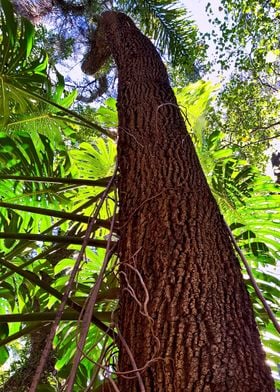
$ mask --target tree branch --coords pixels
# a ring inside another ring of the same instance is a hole
[[[85,239],[74,236],[67,236],[44,235],[40,234],[20,233],[14,233],[0,232],[0,239],[10,239],[30,241],[38,241],[58,243],[71,244],[82,245],[84,240]],[[107,244],[107,240],[101,240],[89,239],[86,245],[93,246],[102,248],[106,248]],[[115,242],[111,244],[113,246],[117,243]]]
[[[30,212],[33,213],[47,216],[56,217],[83,223],[88,223],[91,217],[89,216],[81,215],[73,213],[70,213],[62,211],[58,211],[42,208],[27,206],[23,205],[11,204],[13,203],[0,202],[0,207],[17,210]],[[94,228],[95,229],[98,227],[102,227],[110,229],[110,221],[108,220],[96,219],[96,224]]]
[[[12,314],[0,315],[0,323],[27,322],[52,322],[55,318],[56,314],[55,310],[50,312],[44,312],[24,313]],[[79,320],[80,316],[78,311],[72,312],[74,311],[65,311],[62,315],[61,320],[68,321],[74,321]],[[111,321],[112,312],[94,312],[94,316],[93,323],[96,318],[101,321],[107,322]],[[0,345],[1,347],[1,340]]]
[[[262,130],[266,130],[275,126],[280,125],[280,121],[277,121],[277,122],[270,124],[269,124],[265,126],[261,126],[253,128],[250,133],[257,132],[255,131]]]
[[[49,324],[49,323],[45,322],[47,323],[40,323],[34,324],[31,326],[26,327],[15,333],[9,336],[4,339],[0,340],[0,347],[4,346],[15,340],[20,339],[20,338],[25,336],[42,328]]]
[[[82,186],[95,186],[106,187],[109,182],[111,178],[112,177],[106,177],[99,179],[95,180],[85,179],[61,178],[54,177],[50,177],[28,176],[6,175],[0,175],[0,179],[4,180],[6,179],[10,179],[18,181],[33,182],[55,183],[62,184],[66,184]]]

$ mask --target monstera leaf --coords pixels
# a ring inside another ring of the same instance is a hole
[[[33,51],[34,29],[30,22],[24,19],[18,19],[15,17],[11,3],[7,0],[1,0],[1,4],[0,17],[2,34],[0,37],[0,125],[6,124],[11,116],[16,112],[24,112],[31,111],[34,103],[27,94],[28,91],[35,91],[41,93],[46,86],[47,78],[46,70],[47,66],[47,57],[42,51],[38,57],[38,52],[34,55]]]

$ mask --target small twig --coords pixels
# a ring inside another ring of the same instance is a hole
[[[130,268],[135,272],[139,279],[142,287],[145,293],[145,299],[144,304],[140,304],[143,308],[144,312],[140,312],[145,316],[153,323],[153,320],[151,316],[149,315],[147,307],[150,297],[149,299],[149,294],[146,286],[140,273],[138,269],[127,263],[123,263],[123,265],[125,265]]]
[[[277,122],[263,126],[254,127],[251,131],[250,133],[253,133],[260,130],[266,130],[270,128],[272,128],[278,125],[280,125],[280,121],[277,121]]]
[[[280,135],[280,133],[277,133],[277,134],[254,141],[244,144],[245,145],[236,144],[239,149],[242,149],[250,146],[254,144],[258,144],[269,140],[272,140],[279,137]],[[232,145],[232,143],[228,143],[222,146],[223,150],[224,149],[231,145]]]
[[[125,272],[121,271],[120,270],[119,275],[123,275],[127,285],[128,286],[124,288],[123,291],[127,291],[135,301],[138,305],[140,309],[142,308],[142,304],[139,299],[138,299],[134,290],[131,285],[130,285],[128,280],[127,275]],[[142,314],[141,310],[140,311]]]
[[[274,139],[280,136],[280,133],[278,133],[272,136],[267,137],[254,141],[244,144],[246,145],[240,146],[240,148],[242,148],[247,147],[251,145],[260,143],[270,140]]]
[[[123,131],[128,135],[132,137],[138,145],[140,145],[143,149],[144,147],[144,145],[139,142],[136,137],[133,133],[129,132],[128,128],[120,127],[118,127],[119,132],[120,131]]]
[[[47,311],[43,312],[24,313],[8,314],[0,314],[0,324],[5,323],[25,322],[36,323],[39,321],[42,323],[51,322],[55,319],[56,313],[55,311]],[[82,308],[77,307],[79,310],[74,311],[70,310],[65,311],[62,316],[60,320],[71,321],[79,320],[79,312]],[[95,312],[91,322],[95,324],[96,316],[97,315],[99,321],[103,321],[110,322],[111,312]],[[102,324],[102,329],[106,334],[108,327],[104,324]],[[0,347],[1,345],[1,339],[0,341]]]
[[[133,379],[135,378],[135,374],[134,376],[127,376],[136,372],[144,373],[143,372],[153,363],[159,361],[165,361],[167,360],[161,357],[156,357],[147,361],[145,365],[143,367],[127,371],[122,371],[124,372],[119,371],[113,372],[112,373],[118,376],[120,376],[127,379]],[[104,367],[103,367],[104,369],[106,368]]]
[[[111,181],[111,177],[106,177],[95,180],[86,179],[64,178],[53,177],[45,176],[46,177],[38,176],[31,176],[9,175],[2,175],[1,173],[0,178],[1,180],[5,179],[9,180],[11,179],[16,181],[20,181],[36,183],[39,182],[55,184],[55,183],[60,184],[68,184],[82,186],[94,186],[92,187],[98,186],[103,187],[107,186],[110,181]]]
[[[71,212],[60,211],[56,210],[36,207],[34,207],[27,205],[22,205],[11,203],[1,202],[0,200],[0,208],[3,208],[15,210],[31,212],[31,213],[60,218],[62,218],[68,220],[76,221],[77,222],[88,223],[90,219],[90,216],[82,215]],[[96,219],[96,225],[99,227],[103,227],[107,228],[111,226],[108,224],[108,220]]]
[[[57,243],[68,244],[73,244],[82,245],[84,240],[83,238],[72,236],[64,235],[66,236],[50,235],[46,235],[27,233],[18,233],[0,232],[0,239],[12,239],[21,241],[25,240],[26,241],[37,241]],[[97,240],[89,238],[87,244],[89,246],[93,246],[103,248],[107,247],[107,240]],[[113,241],[111,244],[112,245],[116,244]]]
[[[41,329],[50,324],[49,322],[41,322],[39,323],[30,325],[30,326],[22,328],[19,332],[13,333],[15,334],[10,335],[4,339],[0,340],[0,347],[5,346],[15,340],[17,340],[25,336]]]
[[[110,373],[115,375],[117,376],[121,376],[122,378],[131,379],[135,379],[135,372],[139,372],[142,373],[153,363],[158,361],[162,361],[166,362],[167,359],[165,359],[162,357],[156,357],[147,361],[145,365],[140,368],[138,368],[126,371],[111,371],[110,369]],[[97,362],[91,360],[91,362],[95,363],[98,367],[102,369],[106,372],[108,372],[108,365],[107,367]],[[128,376],[131,374],[133,376]],[[167,358],[170,359],[172,358]]]
[[[110,369],[110,374],[117,375],[115,376],[120,376],[124,378],[131,379],[135,379],[135,372],[139,372],[141,373],[145,371],[151,364],[160,360],[161,361],[165,361],[167,360],[161,357],[154,357],[146,362],[146,364],[140,368],[138,368],[126,371],[111,371]],[[96,362],[89,358],[88,356],[84,355],[89,361],[93,363],[101,369],[108,373],[108,366],[105,366],[98,362]],[[133,376],[128,376],[131,374]]]
[[[98,376],[99,370],[98,366],[96,366],[93,372],[93,374],[89,383],[85,391],[85,392],[89,392],[92,391],[93,384],[94,384]],[[105,340],[98,359],[97,363],[102,363],[106,354],[107,349],[106,344],[107,344],[108,336],[105,336]],[[91,358],[90,361],[92,362]],[[93,345],[96,346],[96,345],[97,344]]]

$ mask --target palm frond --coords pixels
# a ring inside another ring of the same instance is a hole
[[[152,39],[163,54],[167,54],[173,66],[179,66],[188,75],[196,73],[197,71],[195,66],[203,59],[204,48],[199,41],[198,33],[198,29],[195,24],[191,19],[190,16],[177,0],[170,1],[166,0],[155,1],[151,0],[147,0],[135,1],[129,0],[118,2],[124,12],[132,15],[140,24],[142,31]]]

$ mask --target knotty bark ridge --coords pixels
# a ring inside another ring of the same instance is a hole
[[[132,371],[134,366],[123,341],[129,346],[138,369],[145,370],[128,374],[129,378],[119,377],[118,385],[121,392],[145,391],[150,392],[210,391],[221,392],[274,392],[273,380],[261,344],[250,301],[226,227],[203,173],[192,142],[187,132],[164,66],[153,44],[137,28],[131,19],[122,13],[106,12],[102,16],[98,25],[100,42],[96,41],[82,68],[89,73],[111,53],[118,68],[118,106],[119,124],[118,157],[119,170],[120,226],[119,252],[121,293],[118,325],[122,338],[119,343],[119,372]]]

